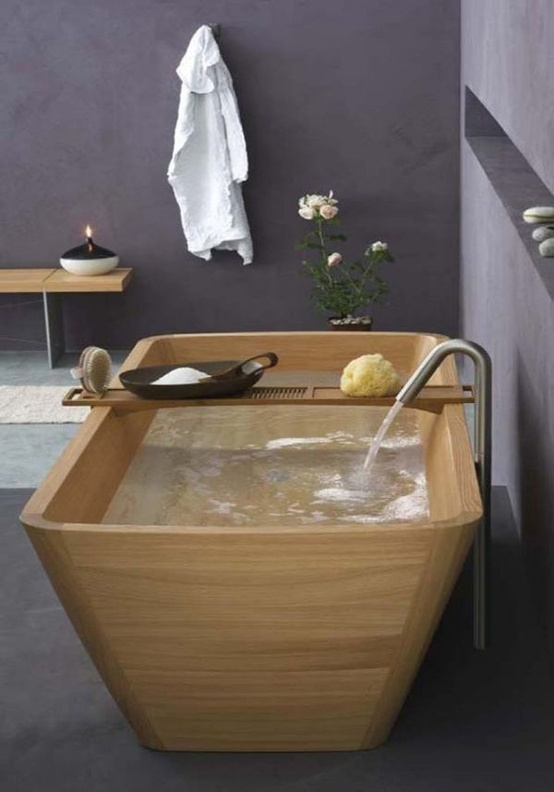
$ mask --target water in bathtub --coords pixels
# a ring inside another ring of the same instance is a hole
[[[386,408],[303,406],[218,407],[159,410],[104,518],[104,523],[209,526],[265,526],[423,522],[429,517],[423,451],[415,411],[403,410],[391,426],[372,465],[370,476],[360,475],[369,445],[386,415]]]

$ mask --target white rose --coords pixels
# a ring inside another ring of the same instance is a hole
[[[315,210],[308,206],[302,206],[298,211],[298,213],[303,219],[310,220],[314,218],[315,214]]]
[[[321,195],[312,194],[306,196],[306,202],[307,206],[312,207],[310,208],[318,209],[323,206],[326,202],[326,197]]]
[[[371,246],[371,251],[376,252],[384,251],[388,250],[388,244],[384,242],[378,241],[374,242]]]
[[[336,206],[328,205],[330,204],[324,204],[319,210],[320,215],[323,219],[328,220],[332,219],[338,214],[338,210]]]
[[[333,267],[338,265],[343,261],[343,257],[340,253],[336,252],[334,252],[328,256],[327,263],[329,267]]]

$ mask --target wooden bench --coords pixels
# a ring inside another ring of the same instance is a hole
[[[65,350],[62,303],[63,293],[106,292],[123,292],[130,281],[132,269],[118,267],[112,271],[103,275],[93,276],[76,276],[60,268],[20,269],[0,269],[0,293],[42,293],[43,300],[48,358],[50,367],[54,367],[57,361]]]

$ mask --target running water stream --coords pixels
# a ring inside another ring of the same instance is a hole
[[[394,404],[390,409],[383,421],[377,433],[370,446],[364,462],[362,470],[366,472],[370,471],[374,463],[380,447],[391,425],[399,413],[403,406],[403,403],[396,400]]]

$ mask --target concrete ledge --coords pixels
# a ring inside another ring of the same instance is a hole
[[[502,203],[550,297],[554,301],[554,260],[540,256],[538,243],[533,240],[531,234],[536,225],[530,225],[522,219],[522,212],[531,206],[554,205],[554,197],[546,186],[491,114],[470,89],[466,85],[465,94],[465,138]]]

